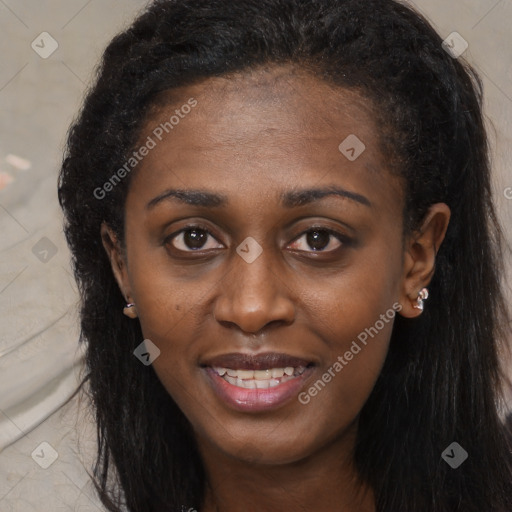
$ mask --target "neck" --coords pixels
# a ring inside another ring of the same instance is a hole
[[[314,510],[318,512],[376,512],[373,493],[369,487],[358,481],[352,458],[355,436],[355,426],[354,429],[303,459],[284,464],[268,463],[255,463],[230,456],[198,438],[199,446],[208,479],[208,488],[201,512],[253,512],[264,510],[286,512],[301,510]]]

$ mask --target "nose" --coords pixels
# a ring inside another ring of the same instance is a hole
[[[236,253],[233,258],[232,267],[221,284],[222,290],[214,305],[214,316],[217,321],[227,327],[236,327],[245,333],[256,334],[271,324],[276,325],[280,324],[287,325],[293,323],[295,316],[295,307],[290,286],[285,281],[275,263],[275,257],[268,251],[264,251],[252,264],[247,262]]]

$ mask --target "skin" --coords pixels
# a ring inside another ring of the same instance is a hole
[[[141,142],[192,96],[199,104],[143,159],[132,179],[126,202],[126,254],[119,249],[119,242],[105,223],[102,227],[102,239],[126,302],[134,302],[143,332],[162,352],[152,365],[160,380],[187,417],[194,430],[210,484],[202,511],[372,511],[376,508],[370,487],[356,485],[352,456],[359,414],[377,379],[387,353],[393,322],[389,322],[306,406],[295,399],[272,411],[249,413],[232,410],[214,394],[197,362],[230,352],[283,352],[315,362],[315,370],[301,391],[305,391],[346,352],[357,335],[372,325],[396,303],[402,304],[401,315],[411,318],[422,313],[413,307],[420,289],[431,282],[436,254],[445,234],[451,212],[445,204],[433,204],[420,230],[404,238],[402,212],[404,201],[401,180],[390,173],[379,145],[379,133],[368,101],[355,92],[329,86],[304,72],[288,67],[258,69],[248,74],[212,79],[174,91],[173,97],[182,99],[153,110],[141,133]],[[201,207],[166,199],[150,210],[145,205],[170,188],[207,190],[225,195],[229,203],[220,207]],[[348,198],[330,196],[291,208],[282,206],[279,195],[284,191],[335,186],[368,198],[369,206]],[[167,237],[198,221],[212,232],[199,252],[186,245],[183,232],[171,240]],[[349,134],[355,134],[367,147],[352,163],[337,148]],[[254,237],[264,252],[250,265],[235,250],[246,237]],[[306,234],[312,227],[335,230],[351,240],[342,242],[332,235],[316,245]]]

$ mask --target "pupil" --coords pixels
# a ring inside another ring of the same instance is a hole
[[[307,242],[310,247],[315,250],[320,250],[324,248],[328,245],[329,241],[330,235],[327,231],[310,231],[307,236]]]
[[[204,244],[206,240],[207,235],[205,231],[193,229],[194,230],[189,230],[185,232],[184,237],[184,241],[187,246],[192,249],[196,249],[201,248]]]

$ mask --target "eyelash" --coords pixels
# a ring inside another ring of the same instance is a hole
[[[329,228],[320,226],[313,226],[304,231],[291,242],[294,243],[302,238],[303,236],[316,231],[319,232],[325,232],[337,239],[341,244],[341,246],[329,251],[321,250],[310,250],[312,251],[294,250],[298,252],[317,254],[327,254],[334,253],[343,246],[351,246],[352,240],[344,234]],[[172,241],[180,235],[185,233],[188,231],[192,231],[196,230],[204,232],[210,237],[216,240],[216,239],[210,229],[203,225],[199,224],[194,224],[185,227],[178,231],[168,236],[164,241],[164,245],[170,245]],[[184,250],[173,247],[173,249],[182,253],[199,253],[203,251],[203,249],[189,250]],[[327,247],[330,243],[330,240],[327,245]]]

